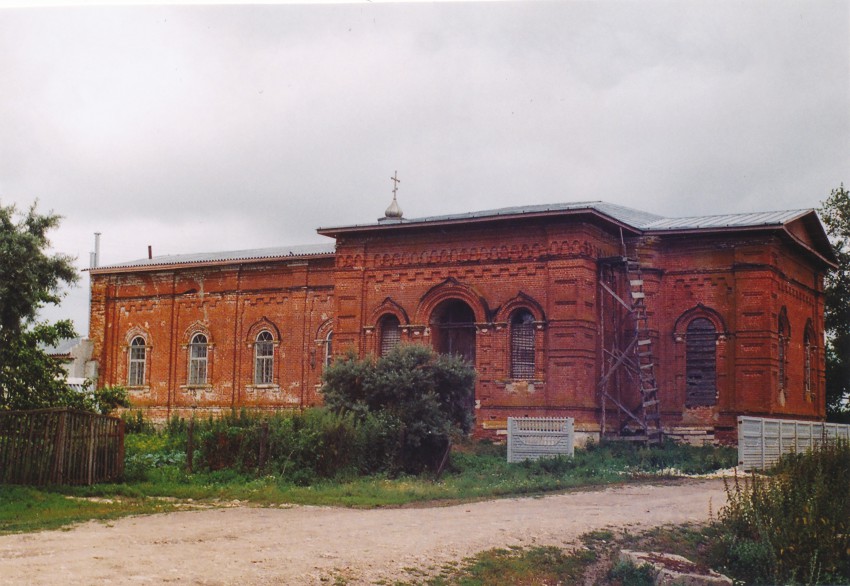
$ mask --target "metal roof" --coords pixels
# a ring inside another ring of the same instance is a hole
[[[357,232],[361,230],[387,229],[432,224],[457,223],[526,216],[553,215],[576,212],[592,212],[611,219],[633,229],[648,233],[699,230],[715,231],[781,226],[814,212],[808,209],[669,218],[620,205],[599,201],[579,202],[518,206],[455,214],[432,216],[410,219],[385,219],[374,223],[325,228],[318,228],[319,233],[331,236],[342,232]],[[219,252],[159,256],[151,259],[143,259],[88,269],[93,272],[137,268],[152,268],[165,266],[211,264],[245,261],[261,261],[267,259],[300,258],[335,254],[335,243],[254,249]]]
[[[600,201],[579,202],[509,207],[465,213],[376,222],[372,223],[318,229],[319,233],[331,234],[338,232],[377,228],[386,229],[394,227],[441,223],[449,223],[493,218],[553,214],[569,212],[594,211],[635,229],[646,231],[657,231],[760,227],[783,225],[813,211],[811,210],[792,210],[669,218],[628,207]]]
[[[42,348],[47,355],[52,356],[62,356],[67,355],[77,346],[78,346],[83,339],[82,337],[77,337],[73,338],[64,338],[59,340],[55,346],[42,346]]]
[[[585,211],[596,211],[630,226],[637,227],[662,219],[662,216],[627,207],[600,201],[585,201],[583,202],[559,203],[507,207],[488,210],[396,220],[385,220],[373,223],[323,228],[318,229],[318,233],[332,233],[336,231],[346,231],[361,228],[378,228],[465,221],[513,216],[536,215],[562,212]]]
[[[678,230],[724,228],[745,228],[767,226],[780,226],[799,218],[813,210],[801,210],[729,214],[673,218],[662,218],[639,227],[645,230],[649,231],[666,230]]]
[[[89,270],[93,272],[112,269],[134,268],[226,262],[286,258],[297,258],[333,254],[335,250],[335,243],[324,244],[278,247],[217,252],[157,256],[150,259],[142,259],[97,267]]]

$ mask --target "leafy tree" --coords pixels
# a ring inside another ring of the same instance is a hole
[[[847,403],[850,398],[850,194],[842,183],[839,188],[833,190],[819,211],[825,225],[838,261],[838,268],[827,275],[825,285],[825,327],[827,335],[826,348],[826,393],[828,417],[832,419],[845,419],[850,417],[850,408]]]
[[[76,283],[77,277],[71,257],[60,254],[50,255],[47,251],[50,245],[46,232],[58,226],[61,218],[53,213],[39,215],[34,204],[25,214],[19,213],[14,205],[6,206],[0,205],[0,409],[23,409],[65,405],[83,408],[84,398],[69,390],[65,382],[65,373],[58,361],[46,355],[42,347],[56,344],[60,339],[75,336],[72,323],[66,319],[53,324],[36,321],[38,310],[46,304],[56,304],[61,300],[61,285]]]
[[[454,432],[469,432],[472,423],[471,402],[475,377],[474,369],[458,357],[437,354],[429,348],[419,344],[399,345],[385,357],[359,360],[352,354],[336,362],[325,371],[323,392],[326,407],[334,411],[353,414],[363,420],[367,414],[379,414],[398,426],[401,431],[399,438],[400,468],[410,472],[418,472],[425,468],[437,466]]]
[[[103,415],[108,415],[116,409],[120,407],[127,408],[131,406],[127,390],[123,386],[117,385],[108,385],[95,390],[90,399],[91,402],[90,409]]]

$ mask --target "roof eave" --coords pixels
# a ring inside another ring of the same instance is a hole
[[[827,266],[834,269],[837,265],[834,258],[829,258],[825,256],[819,251],[813,248],[795,236],[792,232],[788,230],[787,224],[774,224],[755,226],[736,226],[708,227],[668,229],[647,229],[645,234],[662,236],[665,235],[685,235],[699,233],[731,233],[754,232],[780,232],[784,234],[796,244],[817,258]],[[795,220],[806,214],[804,214],[793,219]]]
[[[322,228],[317,229],[318,234],[335,238],[340,235],[367,232],[390,231],[400,229],[432,228],[462,224],[483,224],[508,221],[512,220],[562,216],[591,215],[603,220],[616,226],[640,234],[641,229],[592,208],[580,208],[565,210],[551,210],[476,217],[471,218],[467,217],[428,221],[418,221],[414,220],[388,223]]]
[[[250,258],[207,261],[190,261],[175,263],[171,263],[140,265],[131,265],[82,269],[93,275],[111,274],[131,272],[150,272],[185,269],[189,268],[252,264],[286,261],[306,261],[324,258],[333,258],[336,253],[319,253],[304,255],[286,255],[271,257]]]

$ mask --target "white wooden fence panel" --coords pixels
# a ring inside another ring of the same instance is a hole
[[[560,455],[574,456],[574,418],[522,418],[508,417],[508,462],[518,462],[529,459],[535,460],[541,457],[550,457]]]
[[[776,463],[782,455],[790,453],[802,453],[815,447],[823,442],[838,439],[850,440],[850,425],[829,423],[749,417],[738,417],[738,440],[739,464],[744,470],[765,469]]]

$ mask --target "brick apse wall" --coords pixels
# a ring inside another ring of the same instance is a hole
[[[656,360],[663,425],[732,432],[737,414],[770,415],[817,419],[825,417],[823,341],[823,276],[829,262],[812,250],[821,245],[816,227],[806,218],[779,228],[651,234],[593,212],[517,218],[486,218],[477,221],[401,223],[319,230],[336,239],[336,253],[285,259],[168,266],[103,268],[92,271],[92,337],[100,367],[100,384],[127,384],[132,339],[143,338],[147,349],[144,384],[131,388],[133,404],[161,417],[174,412],[221,410],[233,407],[292,408],[321,403],[319,389],[328,334],[333,333],[333,353],[379,354],[389,327],[401,341],[425,343],[445,351],[450,344],[473,361],[478,374],[475,392],[476,434],[485,435],[505,429],[507,416],[572,415],[580,431],[595,433],[600,430],[601,404],[597,386],[613,339],[626,327],[621,306],[598,285],[601,278],[624,297],[624,275],[606,267],[605,260],[622,254],[623,245],[641,261]],[[688,342],[694,321],[714,327],[706,351],[714,369],[710,400],[695,405],[689,398]],[[271,385],[254,385],[255,344],[260,331],[269,331],[274,339],[274,379]],[[529,313],[530,370],[517,377],[512,362],[512,320]],[[190,340],[199,331],[209,338],[208,379],[204,385],[188,385]],[[613,379],[624,402],[633,406],[639,399],[624,372]]]

